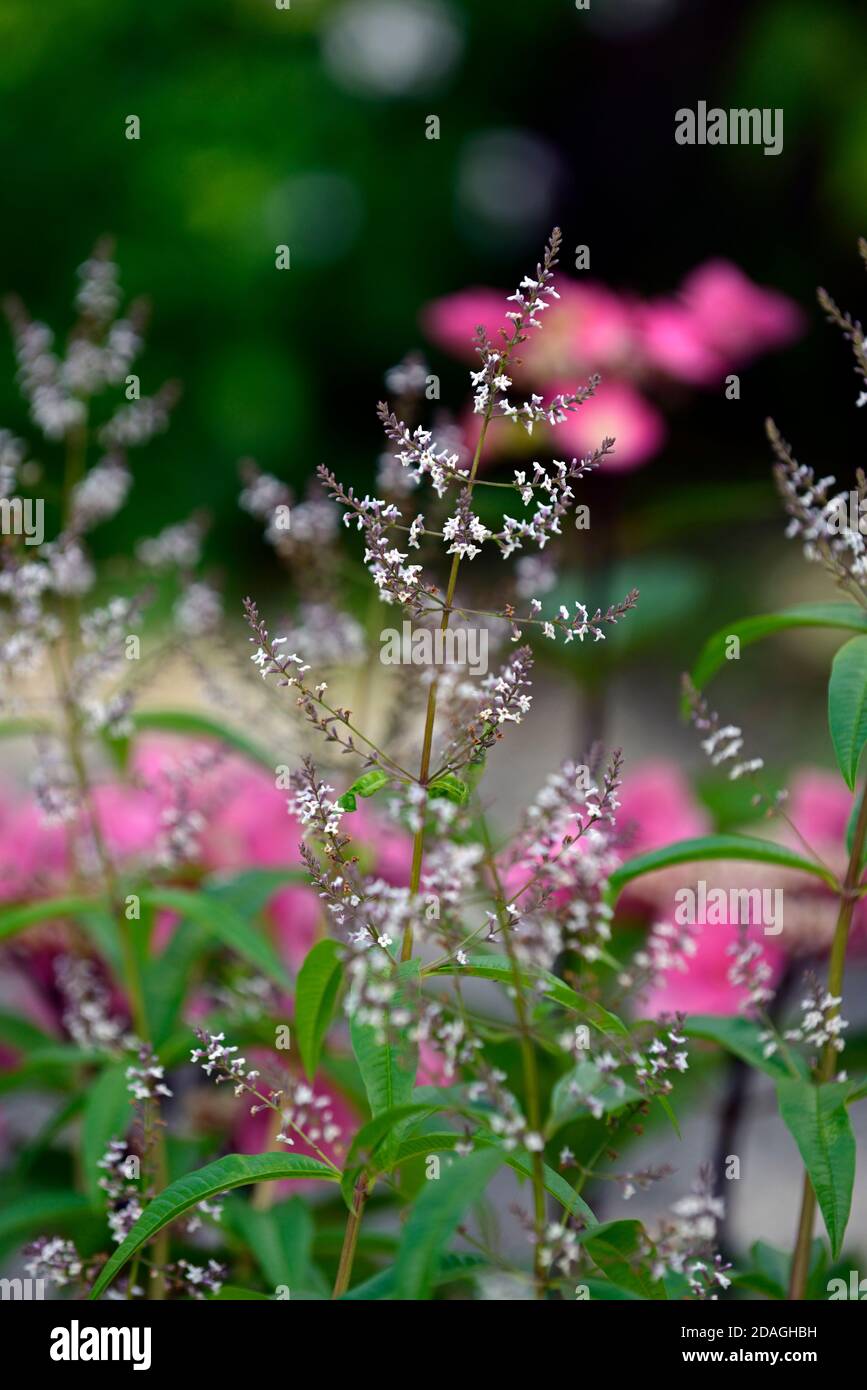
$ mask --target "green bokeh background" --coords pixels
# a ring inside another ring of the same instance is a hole
[[[215,518],[209,553],[235,594],[275,575],[254,524],[236,511],[237,460],[245,454],[301,487],[320,461],[363,487],[371,482],[381,439],[373,411],[385,371],[409,348],[425,346],[417,316],[425,301],[471,283],[513,285],[556,220],[567,245],[589,244],[592,278],[650,295],[671,292],[688,269],[713,254],[731,257],[754,279],[784,290],[809,309],[810,331],[798,346],[764,359],[744,374],[740,403],[697,392],[670,417],[671,436],[662,454],[643,470],[587,483],[593,505],[619,518],[619,566],[646,594],[633,648],[665,636],[663,659],[682,667],[713,624],[760,605],[763,583],[782,550],[761,420],[772,412],[807,461],[844,470],[862,460],[856,386],[844,346],[822,322],[813,297],[818,279],[857,314],[867,291],[854,244],[867,223],[867,10],[841,1],[596,0],[583,12],[569,0],[427,0],[456,37],[456,57],[446,72],[423,69],[416,87],[389,96],[335,75],[327,56],[335,29],[374,0],[295,0],[283,11],[271,0],[69,0],[61,7],[0,0],[0,162],[4,200],[0,287],[20,293],[33,313],[61,330],[70,324],[74,271],[101,233],[115,235],[126,292],[151,296],[154,314],[140,368],[145,392],[172,376],[185,383],[172,428],[133,459],[137,479],[129,507],[96,541],[103,550],[126,550],[134,538],[206,506]],[[785,151],[774,159],[753,148],[684,149],[673,142],[673,111],[699,101],[785,108]],[[483,217],[465,191],[469,151],[490,134],[525,141],[552,172],[535,203],[518,168],[511,199],[497,215]],[[0,423],[32,439],[26,410],[14,387],[11,343],[0,332]],[[445,399],[460,408],[467,390],[464,368],[431,350]],[[275,270],[275,245],[291,246],[291,271]],[[441,118],[441,140],[425,140],[425,116]],[[124,138],[129,114],[141,119],[141,140]],[[615,581],[602,573],[589,581],[601,597]]]

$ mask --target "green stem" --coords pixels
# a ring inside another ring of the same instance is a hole
[[[835,997],[842,997],[847,946],[861,872],[867,828],[867,789],[864,790],[853,839],[830,956],[828,972],[828,992]],[[792,1301],[804,1300],[806,1294],[816,1203],[815,1193],[809,1175],[805,1172],[795,1252],[793,1256],[788,1297]],[[838,1054],[831,1039],[826,1045],[819,1065],[818,1078],[820,1085],[831,1081],[835,1074]],[[839,1012],[839,1006],[832,1011],[831,1017]]]
[[[331,1299],[339,1299],[348,1290],[364,1209],[368,1194],[368,1181],[366,1175],[361,1176],[356,1184],[353,1195],[353,1204],[348,1218],[335,1282]]]

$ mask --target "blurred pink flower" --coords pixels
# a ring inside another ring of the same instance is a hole
[[[599,393],[552,433],[582,456],[598,445],[605,434],[616,437],[616,450],[601,464],[607,471],[630,469],[646,463],[663,446],[667,432],[662,417],[647,398],[663,378],[693,386],[720,384],[727,371],[745,364],[760,353],[793,341],[803,329],[803,316],[797,306],[782,294],[754,284],[738,267],[724,260],[710,260],[689,273],[677,294],[644,302],[636,296],[619,294],[598,283],[557,278],[559,297],[545,314],[545,332],[531,336],[521,350],[522,364],[513,370],[515,400],[530,389],[542,394],[576,390],[596,371],[604,378]],[[493,341],[508,324],[506,294],[476,286],[431,302],[422,313],[422,325],[432,341],[457,357],[475,363],[474,341],[477,327],[482,324]],[[493,453],[511,449],[505,431],[499,430],[489,437]],[[467,431],[471,445],[478,422]]]
[[[119,783],[105,783],[94,788],[92,798],[96,819],[108,850],[114,859],[126,860],[141,856],[152,850],[158,836],[161,824],[161,808],[158,797],[148,790]]]
[[[287,810],[287,791],[276,786],[275,777],[237,757],[229,757],[203,779],[195,798],[206,819],[201,841],[203,865],[212,870],[236,870],[259,867],[302,867],[299,847],[303,834],[297,821]],[[296,970],[323,929],[321,905],[315,891],[305,885],[290,884],[274,892],[266,912],[274,925],[281,953],[290,967]],[[347,829],[358,842],[372,852],[375,870],[391,884],[407,884],[411,859],[411,839],[392,827],[384,825],[365,805],[347,817]],[[176,766],[185,746],[162,740],[155,746],[143,740],[134,763],[153,785],[166,787],[166,768]]]
[[[712,887],[785,886],[785,927],[782,935],[770,937],[751,924],[746,935],[762,944],[764,957],[772,971],[772,984],[778,982],[788,958],[828,949],[837,911],[836,900],[827,888],[792,871],[718,861],[688,866],[688,879],[682,871],[664,871],[633,884],[633,898],[656,910],[662,921],[670,918],[675,878],[683,885],[704,877]],[[684,973],[673,971],[662,986],[652,992],[646,1004],[649,1014],[676,1011],[729,1015],[737,1013],[744,993],[727,981],[732,959],[726,948],[738,940],[737,924],[699,924],[695,954],[687,961]],[[810,846],[839,874],[845,868],[845,834],[853,800],[834,773],[809,768],[794,777],[786,809],[788,817]],[[631,812],[641,827],[655,806],[654,787],[659,790],[660,829],[664,822],[665,788],[674,789],[679,775],[666,772],[665,764],[639,770],[645,810],[634,799],[634,779],[628,779],[623,788],[622,824]],[[683,787],[671,802],[672,830],[658,844],[706,832],[705,815],[682,798]],[[859,952],[867,948],[867,903],[857,904],[851,947]],[[774,838],[800,851],[805,848],[791,828],[781,822]],[[656,847],[640,834],[632,848],[636,852]]]
[[[807,841],[821,851],[830,847],[841,854],[844,850],[846,830],[853,803],[851,794],[847,791],[837,774],[817,769],[807,769],[797,775],[793,781],[786,809],[790,818]]]
[[[654,850],[673,842],[705,835],[711,828],[709,815],[697,804],[688,781],[675,765],[659,760],[642,765],[624,779],[618,823],[629,837],[628,857]],[[728,982],[728,972],[733,960],[727,948],[738,940],[738,926],[697,924],[696,953],[685,960],[684,971],[673,970],[662,985],[651,992],[641,1010],[651,1016],[676,1011],[725,1015],[737,1013],[742,993]],[[636,880],[624,902],[640,906],[653,882]],[[782,953],[766,946],[766,957],[777,975]],[[653,920],[661,920],[654,911]]]
[[[640,765],[625,777],[620,794],[621,807],[618,816],[618,824],[629,836],[629,857],[655,849],[675,841],[705,834],[709,828],[709,816],[697,805],[688,780],[674,764],[656,759]]]
[[[737,924],[702,923],[697,926],[696,953],[688,959],[684,973],[672,970],[662,985],[649,992],[641,1013],[651,1017],[674,1012],[728,1016],[739,1014],[744,991],[731,983],[727,977],[734,958],[728,948],[739,943],[741,930]],[[763,957],[772,970],[771,985],[777,984],[784,966],[785,954],[751,925],[745,931],[749,941],[759,941],[763,947]]]
[[[726,364],[720,355],[704,338],[700,323],[683,304],[670,300],[661,299],[649,302],[641,311],[642,348],[648,359],[661,371],[672,377],[693,385],[706,386],[722,378]]]
[[[0,901],[10,901],[25,897],[41,886],[42,891],[62,880],[66,870],[67,856],[66,835],[63,826],[46,824],[34,800],[5,800],[0,806]]]
[[[183,784],[190,807],[201,811],[204,820],[198,864],[205,872],[233,872],[260,867],[303,867],[299,852],[301,828],[287,810],[287,792],[276,787],[274,776],[235,755],[224,757]],[[144,737],[132,748],[129,782],[105,782],[94,787],[93,800],[97,821],[110,853],[124,869],[150,862],[163,828],[163,813],[176,802],[172,778],[192,756],[204,754],[211,744],[170,737]],[[63,892],[69,880],[69,841],[66,827],[47,824],[33,798],[0,801],[0,901],[12,901]],[[274,892],[266,908],[283,958],[294,971],[326,926],[316,891],[302,883],[286,885]],[[378,874],[394,885],[408,883],[411,858],[411,838],[384,822],[364,804],[347,819],[349,831]],[[153,941],[158,952],[166,945],[179,920],[175,913],[159,912]]]
[[[755,284],[733,263],[717,258],[700,265],[684,279],[681,291],[682,301],[695,322],[704,341],[732,366],[750,361],[761,352],[782,346],[796,339],[804,329],[804,315],[797,305],[779,292]]]
[[[614,452],[605,461],[604,466],[609,472],[630,470],[645,463],[659,451],[668,432],[663,417],[643,395],[627,382],[613,379],[603,381],[596,393],[577,411],[570,414],[565,422],[556,429],[556,437],[567,453],[582,457],[591,453],[606,436],[616,440]],[[573,391],[580,383],[574,382],[567,386],[559,382],[554,391]]]

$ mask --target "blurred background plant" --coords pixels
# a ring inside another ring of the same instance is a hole
[[[593,656],[593,680],[582,650],[550,651],[538,718],[490,778],[500,816],[514,814],[554,762],[594,733],[625,745],[630,765],[666,757],[647,795],[658,802],[674,759],[693,781],[678,794],[699,821],[727,830],[753,818],[749,789],[705,771],[693,739],[676,722],[677,679],[709,632],[740,615],[828,597],[826,582],[785,544],[761,421],[772,413],[805,461],[847,478],[828,458],[858,457],[857,385],[814,300],[816,278],[857,315],[866,296],[853,243],[867,225],[867,13],[843,0],[816,7],[793,0],[597,0],[584,12],[567,0],[537,0],[532,10],[479,0],[297,0],[285,11],[269,0],[185,1],[148,9],[101,0],[68,0],[62,25],[24,0],[6,0],[0,12],[0,89],[7,117],[0,130],[6,201],[2,290],[18,293],[35,319],[70,326],[69,284],[103,233],[115,237],[125,293],[153,303],[141,393],[181,380],[170,429],[140,456],[125,509],[92,536],[96,558],[131,552],[135,541],[208,509],[202,568],[224,590],[230,615],[250,589],[292,608],[317,596],[278,568],[238,501],[238,458],[250,456],[302,498],[319,462],[363,491],[374,486],[384,446],[370,402],[383,395],[382,378],[416,348],[450,400],[465,392],[463,352],[447,308],[472,289],[512,284],[555,220],[564,227],[566,248],[589,247],[589,269],[569,269],[568,350],[535,374],[532,389],[564,389],[570,371],[602,371],[620,451],[585,483],[591,529],[567,536],[565,596],[604,606],[635,584],[641,606]],[[726,668],[725,709],[748,724],[780,784],[797,768],[832,763],[822,710],[830,636],[801,631],[760,646]],[[783,107],[786,142],[778,158],[749,147],[685,148],[674,144],[674,111],[703,99],[710,104]],[[17,385],[12,337],[0,335],[0,425],[27,439],[33,435]],[[62,481],[62,453],[46,443],[30,461],[45,471],[47,505]],[[343,594],[350,618],[377,632],[382,617],[351,587]],[[734,298],[751,328],[737,343],[723,336]],[[375,704],[380,674],[361,672],[358,698]],[[175,704],[202,703],[178,671]],[[290,246],[291,270],[275,270],[276,246]],[[726,398],[727,372],[740,374],[740,399]],[[424,136],[430,114],[440,118],[440,139]],[[141,122],[140,139],[125,138],[128,115]],[[442,423],[470,431],[470,415]],[[790,1202],[777,1235],[787,1244]]]
[[[382,373],[413,346],[426,349],[446,399],[462,388],[462,366],[418,325],[415,344],[406,335],[421,307],[473,285],[506,285],[555,220],[565,227],[566,246],[589,246],[590,268],[573,276],[664,309],[690,270],[720,257],[809,310],[818,266],[840,302],[856,304],[860,286],[849,248],[867,220],[861,164],[867,159],[867,106],[858,78],[867,57],[867,15],[843,0],[822,5],[736,1],[722,11],[708,0],[599,0],[586,12],[563,0],[538,0],[530,33],[526,11],[483,0],[298,0],[286,11],[267,0],[234,0],[221,7],[190,0],[151,12],[102,0],[71,0],[62,25],[20,0],[8,0],[0,17],[0,85],[7,117],[0,131],[7,206],[16,210],[4,228],[4,276],[40,320],[63,324],[71,274],[103,232],[116,236],[128,294],[148,293],[154,305],[146,389],[182,377],[185,392],[168,434],[134,485],[130,507],[98,542],[107,554],[206,504],[215,519],[207,550],[238,599],[264,562],[255,529],[236,512],[236,460],[246,453],[299,489],[320,461],[361,485],[371,482],[381,442],[369,402],[380,394]],[[721,382],[688,394],[670,378],[654,400],[648,467],[594,477],[587,489],[595,523],[573,564],[591,568],[600,603],[621,586],[623,567],[648,599],[641,615],[605,654],[659,670],[659,638],[675,671],[688,664],[702,633],[751,604],[756,567],[734,562],[735,553],[761,559],[761,580],[774,602],[811,592],[782,548],[759,424],[766,413],[780,414],[806,458],[830,447],[847,450],[854,406],[813,311],[797,346],[762,356],[743,373],[740,401],[726,400]],[[673,142],[674,110],[697,101],[784,107],[784,153],[771,159],[751,147],[685,148]],[[24,432],[9,345],[0,343],[0,418],[14,433]],[[775,710],[773,754],[783,757],[799,725]],[[798,679],[819,691],[822,671],[799,642]],[[277,244],[291,247],[291,271],[274,270]],[[429,113],[441,119],[440,140],[424,138]],[[142,123],[140,140],[124,137],[130,113]],[[614,509],[621,519],[615,540],[602,523]],[[649,687],[661,699],[669,678],[665,670]],[[520,54],[521,81],[505,81]]]

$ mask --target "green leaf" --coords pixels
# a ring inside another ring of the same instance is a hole
[[[275,770],[274,757],[243,733],[207,715],[187,711],[173,710],[140,710],[130,716],[136,732],[154,730],[186,735],[211,737],[245,755],[250,761],[263,767],[273,774]]]
[[[230,873],[214,874],[204,880],[201,887],[205,894],[227,904],[247,918],[256,917],[266,906],[275,893],[289,884],[311,885],[308,870],[295,866],[259,868]]]
[[[353,1051],[361,1073],[373,1117],[410,1103],[415,1082],[418,1058],[417,1047],[405,1036],[393,1043],[379,1041],[373,1026],[360,1024],[353,1018],[350,1022],[350,1034]]]
[[[104,1053],[61,1043],[53,1043],[28,1052],[18,1067],[0,1072],[0,1093],[5,1093],[32,1085],[36,1089],[65,1090],[75,1079],[74,1074],[77,1069],[89,1066],[102,1066],[105,1061]]]
[[[229,899],[213,892],[160,887],[143,891],[141,895],[142,905],[169,909],[198,923],[210,934],[284,988],[290,988],[289,977],[278,954],[268,938],[257,925],[249,921],[234,907]]]
[[[597,1218],[587,1203],[556,1170],[543,1163],[543,1182],[546,1191],[555,1198],[569,1215],[581,1218],[588,1228],[599,1226]],[[531,1155],[524,1150],[505,1153],[505,1162],[524,1177],[531,1178],[533,1169]]]
[[[291,1296],[304,1290],[324,1292],[321,1276],[312,1265],[311,1256],[314,1233],[314,1223],[308,1205],[298,1196],[264,1210],[258,1210],[248,1201],[236,1200],[227,1211],[228,1224],[240,1235],[254,1255],[266,1282],[275,1291],[281,1285],[288,1286]]]
[[[742,648],[770,635],[793,628],[810,627],[846,629],[867,632],[867,613],[857,605],[840,603],[825,603],[810,605],[801,605],[777,613],[753,616],[740,619],[720,629],[708,639],[692,671],[691,679],[696,688],[701,689],[715,672],[725,664],[728,640],[734,635],[738,638]]]
[[[101,1075],[88,1089],[82,1127],[82,1160],[85,1184],[93,1207],[101,1207],[105,1202],[105,1192],[100,1186],[100,1180],[106,1172],[97,1165],[107,1150],[110,1140],[123,1138],[132,1122],[131,1099],[127,1086],[126,1062],[107,1066]]]
[[[91,1300],[99,1298],[128,1260],[148,1241],[166,1226],[202,1201],[234,1188],[264,1181],[298,1178],[336,1181],[338,1174],[319,1160],[301,1155],[279,1154],[243,1155],[234,1154],[225,1157],[177,1180],[156,1197],[145,1209],[135,1226],[101,1271],[89,1294]]]
[[[828,716],[830,732],[839,769],[850,790],[854,789],[858,766],[867,736],[867,637],[858,637],[847,642],[837,653],[832,664],[828,693]]]
[[[428,1132],[412,1135],[400,1142],[392,1159],[392,1167],[397,1168],[402,1163],[414,1158],[451,1150],[466,1137],[460,1132]],[[543,1178],[545,1190],[556,1199],[569,1215],[580,1217],[589,1228],[599,1224],[590,1206],[555,1169],[543,1163]],[[502,1160],[524,1179],[532,1179],[533,1165],[531,1155],[524,1150],[504,1151],[494,1136],[475,1134],[472,1141],[476,1149],[495,1147],[500,1149]]]
[[[577,1117],[588,1115],[586,1103],[573,1094],[573,1088],[577,1088],[582,1096],[592,1096],[602,1107],[603,1114],[614,1113],[643,1097],[636,1088],[627,1086],[621,1091],[598,1070],[597,1066],[590,1060],[583,1060],[557,1081],[552,1091],[549,1117],[546,1127],[546,1135],[549,1139],[561,1128]]]
[[[376,1153],[383,1140],[397,1128],[413,1117],[432,1116],[440,1107],[424,1102],[400,1105],[381,1112],[361,1127],[354,1137],[345,1162],[345,1169],[364,1166],[375,1172]]]
[[[847,1108],[849,1083],[826,1083],[819,1085],[800,1080],[782,1080],[777,1083],[777,1092],[782,1118],[796,1141],[822,1213],[834,1258],[839,1255],[850,1212],[855,1171],[856,1146]]]
[[[28,1020],[6,1010],[0,1010],[0,1041],[18,1051],[28,1052],[38,1048],[55,1045],[56,1040]]]
[[[207,1301],[252,1301],[256,1300],[273,1301],[272,1296],[253,1290],[231,1285],[222,1285],[218,1293],[211,1295]]]
[[[0,739],[21,737],[36,734],[46,734],[51,732],[51,725],[50,721],[34,719],[21,718],[0,720]]]
[[[372,1179],[382,1172],[389,1171],[396,1166],[395,1155],[407,1131],[415,1127],[409,1122],[418,1121],[450,1107],[421,1101],[416,1103],[401,1105],[382,1111],[361,1127],[354,1137],[345,1161],[341,1189],[346,1204],[351,1210],[354,1190],[359,1177],[365,1169]],[[422,1144],[421,1152],[429,1152]]]
[[[396,1107],[412,1103],[418,1060],[418,1046],[403,1032],[396,1041],[379,1041],[376,1029],[370,1025],[360,1023],[354,1016],[350,1021],[350,1036],[353,1052],[359,1067],[373,1117]],[[408,961],[398,968],[402,983],[392,1003],[399,1004],[403,993],[418,974],[419,961]]]
[[[613,905],[625,885],[643,875],[678,864],[723,859],[771,863],[819,877],[832,887],[838,887],[833,874],[821,865],[771,841],[745,835],[719,834],[683,840],[645,853],[628,860],[613,873],[609,880],[609,899]]]
[[[448,1252],[442,1258],[432,1282],[434,1287],[473,1278],[480,1270],[488,1267],[488,1261],[482,1255],[460,1252]],[[394,1266],[379,1272],[342,1296],[343,1301],[393,1301],[395,1297],[396,1273]]]
[[[785,1300],[789,1283],[791,1259],[788,1254],[762,1241],[756,1241],[750,1248],[752,1267],[739,1270],[737,1274],[732,1276],[732,1281],[736,1286],[749,1288],[774,1300]]]
[[[653,1281],[641,1262],[646,1260],[644,1231],[641,1222],[634,1220],[619,1220],[601,1225],[579,1235],[578,1239],[597,1266],[613,1284],[627,1292],[639,1295],[642,1299],[667,1300],[667,1295],[662,1281]]]
[[[799,1054],[793,1051],[783,1053],[777,1052],[768,1057],[763,1054],[765,1045],[760,1036],[764,1029],[758,1022],[739,1016],[715,1016],[689,1015],[682,1029],[687,1036],[713,1041],[751,1066],[776,1079],[791,1078],[793,1066],[806,1077],[808,1073],[807,1065]]]
[[[4,1192],[4,1208],[0,1212],[0,1242],[4,1248],[11,1239],[17,1243],[25,1240],[34,1234],[52,1232],[59,1228],[65,1231],[70,1225],[91,1214],[90,1202],[84,1194],[76,1193],[64,1189],[18,1193]]]
[[[370,797],[390,783],[391,779],[387,773],[381,769],[376,768],[369,771],[356,780],[338,800],[337,805],[346,811],[356,811],[356,796]]]
[[[86,1098],[85,1093],[79,1092],[66,1098],[58,1108],[52,1112],[29,1141],[19,1149],[17,1161],[14,1170],[15,1177],[24,1180],[48,1149],[52,1140],[64,1130],[71,1120],[83,1110]]]
[[[544,995],[566,1008],[579,1014],[601,1033],[625,1037],[629,1031],[618,1017],[594,1001],[578,993],[552,974],[538,967],[523,965],[519,975],[527,987],[533,988],[535,981],[542,981]],[[507,957],[493,954],[469,958],[465,966],[450,961],[424,974],[435,975],[469,975],[498,981],[504,984],[514,984],[514,972],[512,964]]]
[[[66,896],[51,899],[39,900],[23,905],[8,907],[0,911],[0,940],[5,939],[30,926],[66,917],[77,917],[99,906],[97,900],[76,896]]]
[[[144,964],[143,979],[147,1014],[154,1043],[158,1047],[168,1039],[176,1025],[185,999],[195,975],[194,968],[202,953],[210,931],[200,916],[195,922],[190,915],[177,926],[163,950]],[[208,901],[216,901],[218,913],[222,907],[244,919],[256,918],[276,892],[288,883],[309,883],[306,871],[293,867],[249,870],[229,875],[213,875],[204,880],[200,891]]]
[[[158,1048],[170,1037],[178,1021],[186,995],[192,982],[194,966],[199,959],[208,935],[201,925],[188,919],[178,924],[160,955],[148,959],[143,972],[143,985],[147,1017],[154,1045]]]
[[[448,799],[460,806],[465,806],[469,798],[470,789],[467,783],[450,773],[445,773],[429,784],[428,791],[430,796]]]
[[[111,912],[103,904],[94,904],[76,914],[76,918],[93,941],[98,951],[110,965],[118,979],[123,979],[123,955],[118,924]]]
[[[332,1019],[342,977],[339,943],[329,938],[317,942],[307,955],[300,969],[296,982],[294,1027],[296,1040],[308,1079],[312,1081],[317,1071],[322,1045]]]
[[[465,1156],[444,1171],[439,1179],[430,1181],[414,1203],[404,1229],[395,1265],[394,1296],[396,1300],[424,1300],[434,1283],[444,1249],[465,1212],[482,1194],[493,1176],[503,1162],[504,1154],[497,1148],[484,1148]]]

